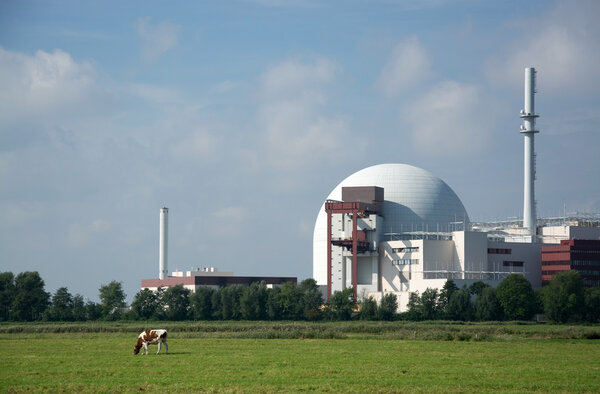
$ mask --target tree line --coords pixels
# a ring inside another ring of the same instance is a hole
[[[379,302],[370,297],[363,297],[360,303],[354,300],[352,288],[334,292],[328,301],[324,302],[321,292],[314,279],[306,279],[299,284],[289,283],[270,288],[263,282],[255,282],[248,286],[237,285],[218,288],[201,287],[194,293],[180,285],[154,291],[145,288],[136,294],[130,307],[125,304],[126,297],[120,282],[114,281],[99,288],[100,303],[86,300],[79,294],[73,295],[63,286],[52,295],[44,290],[44,282],[37,272],[23,272],[15,276],[12,272],[0,272],[0,321],[77,321],[126,319],[131,320],[346,320],[354,319],[371,320],[447,320],[472,321],[529,320],[537,313],[544,313],[552,322],[598,322],[600,318],[600,288],[585,288],[577,271],[567,271],[558,274],[547,286],[534,291],[527,279],[517,274],[508,275],[496,288],[480,281],[459,289],[452,280],[448,280],[442,289],[427,289],[421,293],[410,293],[407,312],[397,314],[398,304],[397,297],[392,293],[386,293]]]
[[[448,280],[442,289],[426,289],[421,295],[417,292],[409,294],[408,311],[401,314],[400,318],[408,320],[441,320],[474,321],[530,320],[537,314],[544,314],[548,320],[557,323],[600,322],[600,287],[586,288],[577,272],[572,270],[558,273],[548,285],[535,290],[524,276],[517,274],[510,274],[495,288],[481,281],[474,282],[471,286],[463,286],[460,290],[452,280]]]

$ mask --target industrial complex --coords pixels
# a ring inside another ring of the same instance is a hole
[[[386,293],[396,294],[400,311],[406,310],[410,294],[432,288],[441,289],[449,278],[459,287],[481,280],[494,286],[513,273],[521,274],[536,288],[547,284],[558,271],[578,270],[586,286],[600,286],[600,214],[566,216],[559,218],[537,218],[535,199],[535,135],[539,132],[535,126],[537,116],[534,105],[536,72],[534,68],[525,68],[524,107],[519,114],[523,122],[520,129],[524,139],[524,179],[523,220],[486,223],[472,222],[460,198],[444,181],[424,169],[405,164],[380,164],[363,169],[347,177],[332,190],[320,210],[315,223],[313,238],[313,277],[321,287],[327,300],[333,292],[352,287],[356,299],[372,297],[379,301]],[[195,292],[200,285],[218,287],[236,284],[246,285],[263,280],[270,287],[298,280],[294,277],[239,277],[230,272],[221,272],[212,267],[168,274],[167,252],[168,232],[168,208],[161,208],[160,216],[159,279],[143,279],[140,287],[154,290],[180,284]]]
[[[313,241],[313,276],[328,298],[335,291],[352,287],[356,298],[371,296],[378,300],[386,293],[396,294],[401,312],[405,310],[412,292],[422,292],[428,288],[441,289],[449,278],[460,287],[478,281],[483,281],[494,286],[511,273],[523,274],[535,288],[544,285],[559,271],[573,269],[578,270],[587,286],[600,286],[600,216],[576,217],[538,220],[536,216],[534,187],[535,175],[534,137],[538,132],[535,127],[536,114],[534,107],[536,69],[529,68],[525,70],[524,108],[519,115],[523,121],[520,132],[524,135],[524,215],[522,222],[473,223],[459,198],[446,183],[426,170],[404,164],[382,164],[366,168],[351,175],[338,184],[324,202],[315,223]]]

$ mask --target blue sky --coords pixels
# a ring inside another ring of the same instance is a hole
[[[96,301],[99,287],[113,280],[122,281],[129,300],[139,289],[140,279],[157,277],[159,207],[170,207],[169,269],[213,266],[241,275],[312,276],[312,229],[322,201],[343,178],[366,166],[391,162],[405,163],[424,168],[445,180],[461,198],[472,220],[492,220],[522,215],[523,144],[518,113],[523,104],[523,68],[530,66],[538,68],[537,112],[541,113],[536,140],[537,164],[536,195],[540,216],[555,216],[567,211],[600,212],[600,26],[600,3],[593,1],[555,1],[385,0],[378,1],[242,0],[211,2],[159,2],[3,1],[0,9],[0,271],[39,271],[51,293],[61,286]]]

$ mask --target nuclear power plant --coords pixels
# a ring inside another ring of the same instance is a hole
[[[393,163],[376,165],[358,171],[341,181],[329,194],[323,203],[316,219],[313,236],[313,276],[327,300],[333,292],[352,287],[355,299],[370,297],[380,300],[387,292],[397,296],[400,311],[405,311],[411,293],[424,291],[428,288],[441,289],[449,278],[459,287],[481,280],[494,286],[513,273],[524,275],[535,289],[546,284],[560,271],[578,270],[586,286],[600,286],[600,214],[578,215],[538,219],[536,213],[535,186],[536,159],[534,139],[539,132],[535,127],[538,115],[535,111],[536,69],[526,68],[520,131],[524,138],[524,166],[523,219],[494,222],[472,222],[461,200],[448,184],[428,171],[406,164]],[[151,289],[180,285],[195,292],[201,286],[220,287],[235,284],[247,285],[263,280],[271,287],[298,280],[294,277],[233,276],[233,272],[221,272],[215,267],[193,268],[168,274],[168,208],[160,208],[159,255],[159,279],[143,279],[140,287]]]
[[[401,312],[405,310],[411,293],[424,291],[428,288],[441,289],[449,278],[459,287],[478,281],[496,285],[511,273],[518,273],[527,278],[534,288],[544,285],[558,272],[571,269],[578,270],[587,286],[600,286],[600,216],[559,218],[537,220],[535,197],[535,161],[534,136],[539,133],[534,124],[539,115],[535,113],[536,73],[535,68],[525,68],[524,107],[520,113],[523,123],[519,129],[524,137],[524,167],[523,220],[488,223],[473,223],[459,197],[445,182],[426,170],[405,164],[382,164],[366,168],[347,177],[332,190],[320,210],[315,223],[313,239],[313,276],[328,298],[335,292],[352,286],[355,298],[372,297],[379,301],[386,292],[396,294]]]

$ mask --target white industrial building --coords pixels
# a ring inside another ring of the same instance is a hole
[[[373,296],[377,299],[387,292],[396,294],[401,306],[406,305],[410,292],[423,291],[427,288],[441,288],[448,279],[453,279],[458,286],[480,280],[496,283],[511,273],[518,272],[526,276],[534,286],[541,286],[540,243],[506,242],[496,234],[470,230],[469,217],[461,201],[446,183],[425,170],[405,164],[382,164],[363,169],[345,179],[330,193],[316,220],[313,247],[313,275],[317,283],[324,286],[327,294],[353,286],[357,297]],[[327,235],[328,215],[331,229],[329,240]],[[356,255],[356,271],[354,276],[353,259]],[[356,254],[351,249],[356,238]],[[328,267],[328,244],[331,263]],[[354,219],[357,225],[353,236]]]
[[[542,285],[541,249],[544,243],[558,243],[562,240],[572,239],[575,234],[590,239],[600,239],[600,228],[573,226],[566,222],[553,227],[536,219],[534,191],[535,167],[534,139],[536,115],[534,111],[535,70],[527,68],[525,72],[525,108],[520,115],[523,120],[521,132],[524,136],[524,219],[516,223],[472,223],[460,199],[446,183],[428,171],[405,164],[382,164],[366,168],[351,175],[338,184],[329,195],[320,210],[315,224],[313,242],[313,277],[323,288],[327,298],[335,291],[353,286],[356,299],[370,295],[379,300],[387,292],[397,295],[400,311],[405,310],[411,292],[422,292],[428,288],[441,288],[449,278],[460,287],[480,280],[495,285],[512,273],[522,273],[535,288]]]

